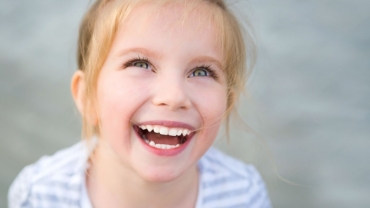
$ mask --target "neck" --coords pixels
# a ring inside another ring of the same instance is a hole
[[[102,207],[159,207],[163,208],[168,207],[194,207],[196,201],[198,189],[198,173],[196,165],[190,168],[179,177],[174,180],[167,182],[155,182],[147,181],[139,176],[135,171],[129,168],[125,167],[116,159],[112,157],[108,157],[102,152],[102,148],[98,145],[93,154],[91,155],[90,160],[91,165],[88,171],[86,179],[87,188],[92,205],[97,208]]]

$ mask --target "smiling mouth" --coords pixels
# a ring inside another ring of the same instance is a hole
[[[184,128],[172,128],[156,125],[134,125],[133,127],[143,141],[148,144],[148,145],[158,149],[172,149],[180,147],[182,145],[187,142],[190,136],[188,136],[192,133],[191,130]]]

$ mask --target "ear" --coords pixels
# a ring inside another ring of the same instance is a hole
[[[97,115],[95,110],[91,103],[86,100],[86,86],[85,75],[83,71],[79,70],[77,70],[72,77],[71,84],[71,92],[75,103],[79,111],[82,116],[89,124],[89,125],[96,126],[98,123]]]

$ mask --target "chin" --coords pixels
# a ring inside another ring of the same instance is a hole
[[[163,170],[157,170],[153,171],[147,171],[144,173],[140,174],[144,181],[152,183],[166,183],[171,182],[175,180],[180,177],[181,174],[176,173],[175,171]]]

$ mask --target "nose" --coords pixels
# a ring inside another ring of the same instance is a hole
[[[154,105],[167,107],[171,110],[174,111],[178,110],[183,109],[183,110],[188,109],[191,107],[191,101],[189,98],[186,87],[186,84],[184,80],[168,77],[170,78],[162,79],[158,80],[155,88],[154,95],[152,101]]]

